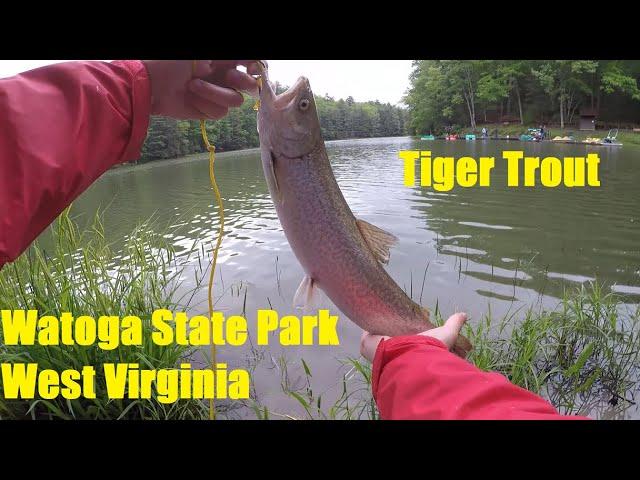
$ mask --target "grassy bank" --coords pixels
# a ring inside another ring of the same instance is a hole
[[[112,315],[119,316],[134,315],[143,319],[143,345],[122,347],[114,350],[103,350],[96,346],[8,346],[0,343],[0,363],[37,363],[40,369],[52,369],[60,372],[66,369],[81,370],[84,365],[99,366],[105,363],[136,363],[151,369],[173,368],[182,361],[188,361],[194,352],[185,346],[158,347],[151,340],[150,314],[157,308],[175,309],[183,299],[176,298],[180,280],[180,267],[170,246],[146,224],[139,226],[127,237],[124,251],[117,254],[109,247],[98,215],[90,228],[81,233],[66,211],[59,218],[53,228],[54,250],[47,252],[36,243],[12,264],[6,265],[0,273],[0,306],[4,309],[37,309],[40,316],[51,315],[58,317],[63,312],[93,316]],[[107,400],[102,368],[96,368],[96,399],[65,400],[60,396],[54,400],[6,400],[0,384],[0,418],[65,419],[185,419],[202,418],[207,415],[205,406],[199,401],[180,401],[172,405],[163,404],[155,400]]]
[[[470,330],[475,347],[470,359],[481,369],[500,372],[517,385],[542,395],[564,414],[590,414],[597,417],[610,410],[609,414],[622,412],[634,405],[639,384],[640,336],[640,310],[636,307],[622,306],[622,298],[612,293],[605,294],[599,284],[593,283],[566,292],[556,310],[536,312],[532,309],[524,312],[523,319],[517,323],[510,317],[495,321],[489,313]]]
[[[477,126],[475,130],[469,128],[463,128],[459,133],[463,135],[473,133],[480,136],[483,126],[492,134],[496,128],[498,131],[498,136],[508,136],[519,137],[521,134],[526,133],[528,128],[539,128],[540,125],[529,125],[511,124],[507,125],[499,124],[482,124]],[[567,128],[563,129],[550,127],[550,139],[558,136],[562,137],[572,135],[578,141],[582,141],[589,137],[596,137],[602,139],[607,136],[609,130],[581,131],[576,128]],[[617,140],[625,145],[635,145],[640,146],[640,132],[635,132],[632,130],[626,130],[620,129]]]
[[[627,410],[635,406],[640,386],[640,309],[623,306],[621,298],[611,293],[605,294],[600,285],[594,283],[566,292],[556,309],[551,311],[536,311],[532,308],[496,320],[489,311],[482,319],[471,319],[464,332],[475,346],[468,359],[482,370],[498,372],[515,384],[538,394],[549,400],[562,413],[588,415],[592,418],[622,418]],[[327,405],[322,396],[314,393],[313,375],[304,360],[300,360],[304,370],[304,386],[293,389],[288,381],[288,366],[282,358],[278,362],[283,380],[281,384],[282,392],[300,404],[302,414],[296,416],[282,412],[272,412],[266,406],[253,403],[257,418],[342,419],[379,419],[379,414],[370,393],[371,369],[369,363],[359,358],[350,358],[343,362],[341,377],[338,381],[338,399]],[[435,317],[437,325],[442,323],[442,317],[436,307]]]
[[[0,270],[0,307],[12,309],[38,309],[39,313],[57,316],[66,311],[91,315],[137,315],[145,321],[143,346],[123,346],[109,352],[95,347],[68,346],[46,347],[11,347],[0,343],[0,363],[31,362],[59,371],[106,363],[133,362],[151,369],[173,368],[194,356],[194,350],[183,346],[158,347],[150,339],[149,315],[156,309],[187,310],[195,290],[178,296],[187,258],[178,259],[151,224],[141,225],[128,236],[124,252],[116,253],[110,248],[98,217],[87,231],[81,232],[66,212],[58,220],[53,230],[54,250],[46,252],[36,244],[15,262]],[[563,413],[587,413],[595,417],[621,413],[634,405],[639,386],[640,344],[640,310],[623,305],[621,298],[611,293],[605,294],[599,284],[589,284],[568,292],[553,311],[526,310],[504,318],[494,318],[489,310],[483,319],[471,319],[465,333],[476,346],[469,359],[483,370],[498,371],[514,383],[546,397]],[[245,403],[257,418],[377,419],[378,413],[370,393],[371,371],[367,362],[357,358],[345,359],[336,378],[337,394],[330,400],[317,393],[312,372],[304,359],[281,358],[274,361],[281,377],[280,392],[299,404],[298,413],[272,411],[255,397]],[[181,401],[168,406],[155,400],[108,400],[98,373],[96,399],[11,401],[5,400],[0,389],[0,418],[62,419],[206,419],[207,405],[199,400]],[[302,384],[290,381],[289,370],[292,364],[303,369],[304,377]],[[197,286],[203,280],[201,266],[195,273]],[[434,317],[441,323],[441,315],[436,306]],[[271,357],[257,351],[254,357]]]

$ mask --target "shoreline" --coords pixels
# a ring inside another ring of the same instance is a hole
[[[147,162],[134,164],[130,162],[119,164],[108,170],[105,175],[113,174],[115,172],[122,173],[134,168],[137,169],[147,168],[164,165],[175,165],[192,161],[201,160],[209,160],[208,152],[191,154],[173,158],[153,160]],[[340,142],[366,140],[376,140],[388,138],[400,139],[401,138],[411,138],[415,140],[416,136],[406,135],[401,136],[385,137],[366,137],[342,139],[325,141],[325,145]],[[245,149],[233,150],[229,150],[221,152],[216,152],[216,160],[223,159],[231,154],[248,154],[260,151],[260,147],[254,147]]]

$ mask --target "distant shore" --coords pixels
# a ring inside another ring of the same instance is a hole
[[[469,127],[463,128],[459,132],[454,132],[460,135],[473,134],[480,135],[483,127],[487,129],[489,135],[493,137],[493,132],[497,129],[499,137],[508,136],[518,137],[522,134],[526,133],[528,128],[539,128],[540,124],[511,124],[507,125],[501,124],[479,124],[475,130]],[[553,126],[548,128],[550,140],[557,136],[563,137],[568,136],[573,136],[576,141],[583,141],[587,138],[597,138],[604,139],[607,135],[610,129],[600,129],[593,131],[582,131],[575,128],[569,128],[561,129]],[[640,131],[635,131],[631,129],[619,129],[617,141],[626,146],[631,145],[640,146]]]
[[[172,165],[178,163],[195,160],[208,159],[208,153],[205,151],[196,153],[169,158],[152,160],[140,163],[134,162],[129,162],[116,165],[108,171],[120,171],[134,167],[139,168],[144,166],[163,165]],[[335,142],[339,142],[359,140],[370,140],[382,138],[410,138],[410,135],[401,135],[399,136],[367,137],[361,137],[345,139],[331,140],[325,141],[325,144],[329,144]],[[254,152],[259,150],[259,145],[255,147],[245,148],[233,150],[217,151],[216,154],[216,158],[224,158],[227,154],[234,153],[234,154]]]

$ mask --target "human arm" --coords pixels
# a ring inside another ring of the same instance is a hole
[[[485,372],[449,351],[466,319],[466,314],[459,313],[451,316],[444,326],[415,335],[389,338],[371,335],[365,332],[362,337],[361,350],[363,356],[373,361],[372,372],[372,391],[382,419],[448,419],[452,420],[471,419],[535,420],[586,419],[586,417],[560,415],[551,404],[539,396],[513,384],[499,373]]]
[[[257,88],[256,80],[235,68],[243,64],[251,74],[253,63],[248,61],[197,61],[195,75],[191,61],[119,61],[111,62],[83,61],[58,63],[0,80],[0,266],[17,258],[42,231],[79,195],[112,166],[139,158],[141,147],[146,137],[150,113],[178,118],[222,118],[230,107],[242,104],[242,95],[235,90],[253,91]]]

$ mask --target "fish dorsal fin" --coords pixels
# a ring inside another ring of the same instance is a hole
[[[392,234],[370,223],[360,219],[356,219],[356,223],[362,235],[374,256],[380,263],[385,264],[389,263],[390,253],[390,248],[398,242],[398,239]]]
[[[305,311],[313,310],[317,306],[320,295],[318,285],[309,275],[305,275],[296,292],[294,297],[293,304],[294,308],[302,309]]]

